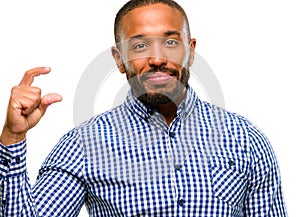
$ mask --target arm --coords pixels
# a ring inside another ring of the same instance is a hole
[[[12,89],[11,95],[8,107],[6,121],[0,139],[0,216],[76,216],[83,202],[84,196],[84,186],[80,178],[81,171],[73,168],[82,168],[82,155],[80,149],[76,149],[72,156],[78,160],[71,165],[64,164],[59,161],[59,157],[54,158],[59,162],[50,161],[53,164],[45,164],[41,170],[38,181],[32,190],[30,184],[26,170],[26,141],[25,139],[27,131],[36,125],[45,113],[48,106],[53,103],[61,101],[61,96],[57,94],[48,94],[42,97],[40,88],[30,86],[32,85],[35,76],[49,73],[51,69],[42,67],[33,69],[26,72],[19,85]],[[59,143],[64,145],[71,144],[77,147],[74,140],[77,137],[71,137]],[[68,153],[72,148],[62,151]]]
[[[40,170],[38,180],[32,189],[27,175],[26,168],[26,140],[19,143],[5,147],[1,145],[0,149],[1,153],[6,152],[5,157],[8,163],[0,166],[1,168],[1,208],[0,216],[7,216],[38,217],[36,216],[47,217],[53,216],[60,217],[68,217],[77,216],[84,202],[85,196],[85,185],[82,177],[82,173],[84,158],[80,144],[80,139],[75,131],[69,133],[62,138],[47,158]],[[1,155],[1,160],[3,159],[4,155]],[[6,171],[2,171],[3,167]]]
[[[76,130],[72,130],[63,137],[51,152],[43,164],[39,172],[38,180],[32,190],[36,205],[36,208],[40,216],[49,216],[66,217],[77,216],[80,211],[85,199],[86,191],[86,187],[84,182],[82,173],[84,166],[85,159],[81,145],[81,140],[79,135]]]
[[[245,204],[247,216],[256,217],[286,217],[287,213],[283,196],[281,179],[280,172],[277,160],[274,152],[268,140],[259,130],[252,126],[250,129],[250,141],[252,149],[252,160],[253,158],[252,172],[249,178],[249,186],[248,193],[246,196]]]

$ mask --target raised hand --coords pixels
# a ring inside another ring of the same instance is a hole
[[[61,101],[62,97],[58,94],[54,93],[47,94],[41,97],[41,88],[31,86],[33,82],[35,77],[43,74],[47,74],[52,70],[48,67],[40,67],[26,71],[19,85],[12,88],[11,94],[8,106],[6,119],[0,139],[0,140],[3,145],[7,145],[16,143],[22,141],[26,136],[27,131],[36,125],[45,113],[48,106],[54,103]]]

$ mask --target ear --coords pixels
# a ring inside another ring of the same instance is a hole
[[[192,65],[194,61],[195,51],[196,43],[196,39],[194,38],[193,37],[190,41],[189,45],[190,53],[189,62],[189,66],[193,66]]]
[[[121,54],[120,50],[115,46],[114,45],[111,49],[112,55],[116,63],[119,70],[122,74],[126,72],[124,65],[122,61]]]

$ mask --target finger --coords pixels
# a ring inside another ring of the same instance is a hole
[[[51,104],[56,103],[62,101],[62,96],[58,94],[54,93],[49,93],[51,94],[46,94],[46,95],[42,97],[41,101],[38,108],[39,108],[40,111],[43,115],[46,111],[46,110]]]
[[[32,113],[39,105],[41,100],[38,98],[34,100],[31,98],[24,96],[20,101],[21,106],[20,110],[21,108],[21,114],[24,115],[28,115]]]
[[[20,98],[24,96],[26,96],[30,98],[33,97],[40,97],[41,95],[41,89],[38,87],[26,87],[20,86],[16,86],[12,88],[11,93],[11,98],[12,96],[15,100],[19,100],[17,99]]]
[[[40,88],[34,87],[26,87],[16,86],[12,88],[10,102],[9,104],[13,106],[12,107],[19,109],[22,111],[22,114],[27,114],[29,113],[35,108],[37,107],[40,102],[41,98],[41,92]],[[33,107],[33,109],[32,110],[31,107]]]
[[[38,76],[42,74],[48,74],[51,70],[51,68],[49,67],[39,67],[37,68],[31,69],[25,72],[25,73],[19,85],[22,86],[31,86],[31,85],[33,82],[34,81],[34,77]]]

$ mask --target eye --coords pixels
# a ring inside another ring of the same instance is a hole
[[[166,46],[172,48],[173,47],[177,47],[179,43],[178,42],[177,40],[173,39],[168,39],[165,43]]]
[[[132,50],[137,51],[137,52],[145,50],[147,47],[148,46],[144,43],[138,43],[132,46]]]

